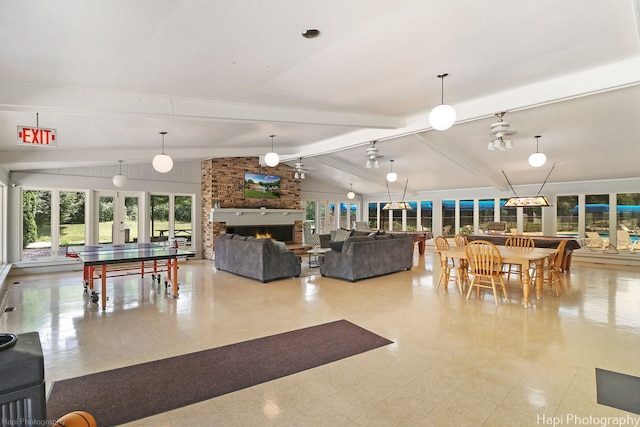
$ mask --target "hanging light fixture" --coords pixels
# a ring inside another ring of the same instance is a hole
[[[273,138],[277,135],[270,135],[272,148],[270,152],[265,155],[264,160],[267,165],[271,167],[276,167],[279,163],[279,156],[274,150],[274,145]]]
[[[350,200],[355,198],[355,193],[353,191],[352,184],[350,184],[350,190],[347,194],[347,198],[350,199]]]
[[[162,136],[162,150],[161,154],[157,154],[153,159],[152,163],[153,167],[157,172],[161,173],[165,173],[170,171],[173,166],[173,162],[172,158],[164,153],[164,138],[167,133],[166,131],[161,131],[163,132],[159,132]]]
[[[397,173],[393,172],[393,164],[394,160],[390,160],[390,163],[391,167],[390,171],[386,176],[387,181],[390,182],[394,182],[396,181],[398,177]]]
[[[113,176],[113,184],[117,187],[123,187],[127,184],[128,178],[122,174],[122,164],[123,160],[119,160],[119,173]]]
[[[444,78],[449,75],[446,73],[436,76],[441,79],[442,84],[441,97],[442,103],[434,108],[432,110],[429,115],[429,122],[432,127],[437,130],[445,130],[450,128],[454,123],[456,119],[456,112],[450,105],[444,104],[443,91],[443,84]]]
[[[531,166],[536,167],[540,167],[545,164],[546,160],[546,155],[543,153],[539,152],[538,140],[541,136],[537,135],[539,136],[535,136],[536,140],[536,153],[531,154],[529,157],[528,161]]]

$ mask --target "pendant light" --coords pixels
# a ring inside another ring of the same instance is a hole
[[[347,198],[350,199],[350,200],[355,198],[355,193],[353,191],[352,184],[350,184],[350,190],[347,194]]]
[[[113,184],[117,187],[123,187],[126,185],[128,180],[127,177],[122,174],[122,164],[123,160],[119,160],[119,173],[114,176],[112,182],[113,180]]]
[[[162,150],[161,154],[157,154],[153,159],[152,164],[155,170],[160,173],[165,173],[170,171],[173,166],[173,162],[172,158],[164,153],[164,138],[167,133],[166,131],[161,131],[163,132],[159,132],[162,136]]]
[[[541,136],[537,135],[539,136],[535,136],[536,140],[536,153],[531,154],[529,157],[528,161],[531,166],[536,167],[540,167],[545,164],[546,160],[546,155],[543,153],[539,152],[538,140]]]
[[[432,127],[437,130],[445,130],[450,128],[454,123],[456,119],[456,113],[454,109],[450,105],[444,104],[443,91],[443,84],[444,78],[449,74],[446,73],[436,76],[441,79],[442,84],[442,88],[441,95],[442,103],[434,108],[429,115],[429,122]]]
[[[398,177],[397,173],[393,172],[393,164],[394,160],[390,160],[390,163],[391,167],[390,171],[387,175],[386,178],[388,182],[394,182],[396,181]]]
[[[274,145],[273,138],[277,135],[270,135],[272,148],[270,152],[265,155],[264,160],[267,165],[271,167],[276,167],[279,163],[279,156],[274,150]]]

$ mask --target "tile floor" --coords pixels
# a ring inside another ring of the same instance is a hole
[[[573,265],[565,280],[568,290],[558,298],[549,291],[528,310],[521,306],[522,293],[515,279],[509,284],[510,299],[496,306],[490,294],[465,300],[451,284],[448,293],[434,290],[440,269],[432,251],[421,257],[416,253],[413,270],[354,283],[320,277],[317,269],[304,269],[309,276],[264,284],[216,270],[212,261],[192,260],[180,263],[181,298],[174,300],[152,290],[149,281],[136,276],[109,279],[110,300],[104,313],[82,293],[80,271],[9,277],[10,289],[3,304],[16,310],[0,313],[0,331],[20,333],[38,330],[43,345],[47,388],[55,381],[99,371],[195,351],[344,318],[391,340],[394,344],[324,366],[133,423],[128,426],[507,426],[568,425],[599,425],[597,421],[640,417],[597,404],[594,367],[640,376],[638,356],[640,349],[640,268]],[[148,396],[132,396],[132,400],[169,397],[158,390],[149,390]]]

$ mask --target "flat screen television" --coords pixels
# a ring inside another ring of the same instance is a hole
[[[280,188],[281,180],[280,176],[259,174],[245,172],[244,179],[244,196],[247,198],[272,199],[280,198]]]

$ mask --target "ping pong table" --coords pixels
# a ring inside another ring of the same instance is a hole
[[[126,243],[117,245],[106,244],[87,246],[70,246],[67,250],[67,256],[79,259],[83,264],[83,279],[86,292],[91,292],[91,302],[98,303],[98,295],[95,291],[94,284],[95,279],[101,279],[101,299],[102,309],[106,311],[106,283],[107,277],[114,277],[140,273],[143,278],[146,272],[151,272],[153,284],[157,281],[159,287],[161,283],[161,272],[166,272],[165,289],[172,283],[172,296],[177,299],[179,295],[178,271],[178,258],[194,257],[194,253],[167,246],[163,246],[153,243]]]

